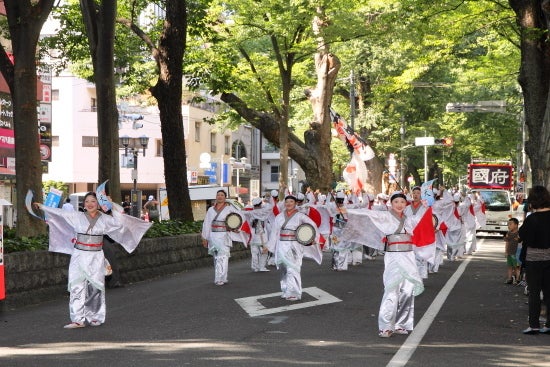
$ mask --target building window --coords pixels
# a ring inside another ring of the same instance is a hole
[[[195,123],[195,142],[200,142],[201,127],[201,123],[197,121]]]
[[[163,147],[162,140],[160,139],[155,139],[155,156],[158,157],[163,157]]]
[[[225,136],[224,139],[224,154],[226,155],[230,155],[231,153],[231,149],[230,138],[232,137],[228,136]]]
[[[215,132],[211,132],[210,137],[211,152],[214,153],[216,152],[216,138],[217,134]]]
[[[91,98],[90,103],[90,111],[92,112],[96,112],[97,110],[97,103],[96,98]]]
[[[268,141],[266,141],[263,147],[263,151],[266,152],[279,152],[279,148],[278,148],[272,143]]]
[[[243,157],[245,157],[249,158],[246,151],[246,148],[244,144],[241,140],[238,140],[233,142],[232,150],[232,154],[231,155],[238,160]]]
[[[270,168],[270,178],[271,182],[278,182],[279,180],[279,166],[277,165],[272,165]]]
[[[96,136],[82,136],[82,147],[98,147],[99,143],[98,142],[98,137]]]

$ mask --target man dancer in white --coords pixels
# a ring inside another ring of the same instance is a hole
[[[327,203],[327,208],[331,216],[332,224],[333,224],[332,233],[330,237],[330,246],[332,253],[332,269],[336,271],[348,271],[348,264],[351,260],[351,255],[350,242],[342,240],[342,235],[345,230],[347,222],[347,210],[345,202],[345,194],[339,190],[336,195],[335,202]]]
[[[471,202],[471,206],[469,212],[468,218],[473,214],[474,220],[472,221],[468,219],[468,225],[466,228],[466,246],[465,250],[466,254],[471,255],[477,250],[477,244],[476,231],[477,229],[486,225],[486,218],[484,212],[484,202],[477,192],[469,195]]]
[[[407,198],[402,192],[393,193],[390,199],[391,207],[390,211],[360,210],[348,209],[348,224],[344,239],[352,238],[356,241],[374,248],[381,248],[382,244],[386,242],[386,250],[384,258],[385,267],[383,276],[384,284],[384,293],[381,304],[378,318],[379,336],[386,338],[394,334],[407,334],[414,326],[414,296],[419,295],[424,289],[423,282],[418,272],[415,256],[413,249],[414,245],[423,246],[433,243],[435,239],[430,208],[417,224],[414,218],[407,218],[403,213],[407,205]]]
[[[226,192],[223,190],[218,190],[216,194],[216,199],[215,204],[208,209],[203,224],[201,236],[203,246],[208,248],[208,253],[214,257],[215,278],[214,283],[220,287],[228,282],[228,263],[230,255],[230,250],[232,246],[232,241],[242,242],[242,238],[234,231],[228,231],[226,224],[226,218],[231,213],[235,213],[241,215],[238,210],[226,202]]]
[[[476,233],[477,223],[475,213],[475,206],[476,204],[474,195],[470,193],[466,198],[462,204],[467,207],[464,211],[462,215],[464,225],[465,233],[465,244],[459,252],[459,258],[467,254],[471,254],[476,251],[477,247],[476,240]]]
[[[437,217],[438,223],[436,230],[436,244],[435,255],[433,261],[428,261],[428,273],[437,273],[441,264],[443,263],[443,254],[446,250],[448,227],[448,221],[458,220],[454,215],[455,207],[452,195],[444,187],[440,187],[440,195],[436,197],[436,199],[432,206],[433,214]]]
[[[296,207],[296,197],[289,195],[284,200],[284,210],[275,218],[268,243],[268,249],[273,253],[277,267],[281,269],[281,283],[282,298],[291,301],[300,300],[302,294],[301,271],[302,260],[304,256],[312,258],[320,265],[323,257],[318,243],[319,237],[315,223],[308,217],[304,214],[298,211]],[[308,246],[301,245],[297,240],[296,235],[296,229],[303,223],[308,223],[315,228],[316,234],[313,245]]]
[[[276,216],[280,214],[284,208],[284,202],[279,201],[279,190],[272,190],[269,195],[268,204],[271,205],[272,210],[268,217],[266,229],[267,229],[267,233],[268,239],[271,235],[271,229],[275,220]],[[275,261],[274,254],[268,251],[268,260],[267,262],[268,266],[276,266]]]
[[[268,240],[266,226],[267,220],[272,208],[270,204],[263,205],[263,202],[261,198],[256,198],[252,200],[253,210],[246,210],[244,213],[248,219],[248,220],[251,225],[252,235],[250,243],[251,255],[251,267],[254,272],[267,272],[270,270],[266,268],[268,259],[267,242]]]
[[[453,196],[453,200],[455,207],[453,210],[452,215],[449,215],[445,221],[447,225],[448,229],[446,236],[447,250],[447,258],[451,261],[455,261],[463,251],[465,239],[465,228],[463,222],[463,216],[465,212],[469,210],[469,206],[460,204],[461,194],[457,192]]]

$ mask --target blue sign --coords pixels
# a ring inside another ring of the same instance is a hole
[[[218,182],[217,175],[217,163],[213,162],[210,163],[211,167],[209,170],[205,170],[204,173],[205,175],[209,177],[209,183],[214,184],[215,184]]]
[[[230,172],[231,168],[229,164],[224,163],[223,166],[223,177],[222,184],[229,183]]]
[[[62,196],[62,192],[58,190],[52,189],[51,189],[49,193],[48,193],[44,203],[45,206],[49,207],[58,208],[61,201]]]

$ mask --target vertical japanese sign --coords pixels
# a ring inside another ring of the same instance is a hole
[[[38,69],[39,78],[42,83],[42,99],[39,106],[38,113],[40,144],[40,148],[41,160],[47,162],[51,162],[52,158],[51,152],[52,146],[52,102],[52,87],[51,83],[52,79],[52,75],[51,68],[47,65],[40,65]]]
[[[3,258],[3,210],[4,206],[0,204],[0,300],[6,299],[5,298],[5,287],[6,289],[5,282],[5,274]]]
[[[13,115],[12,100],[9,93],[0,92],[0,173],[3,174],[15,175],[15,143],[13,125]]]

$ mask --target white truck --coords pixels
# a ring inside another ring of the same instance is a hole
[[[512,210],[512,204],[509,191],[505,190],[491,189],[474,189],[471,193],[477,193],[484,202],[485,207],[486,225],[477,229],[477,232],[494,232],[504,234],[508,231],[507,223],[510,218],[515,217],[520,214],[522,214]]]
[[[478,229],[477,232],[494,232],[504,234],[508,231],[507,223],[510,218],[515,217],[522,220],[522,213],[514,210],[512,205],[511,192],[513,185],[513,167],[510,161],[500,161],[474,160],[468,166],[468,185],[472,193],[477,193],[484,202],[485,207],[486,225]]]

